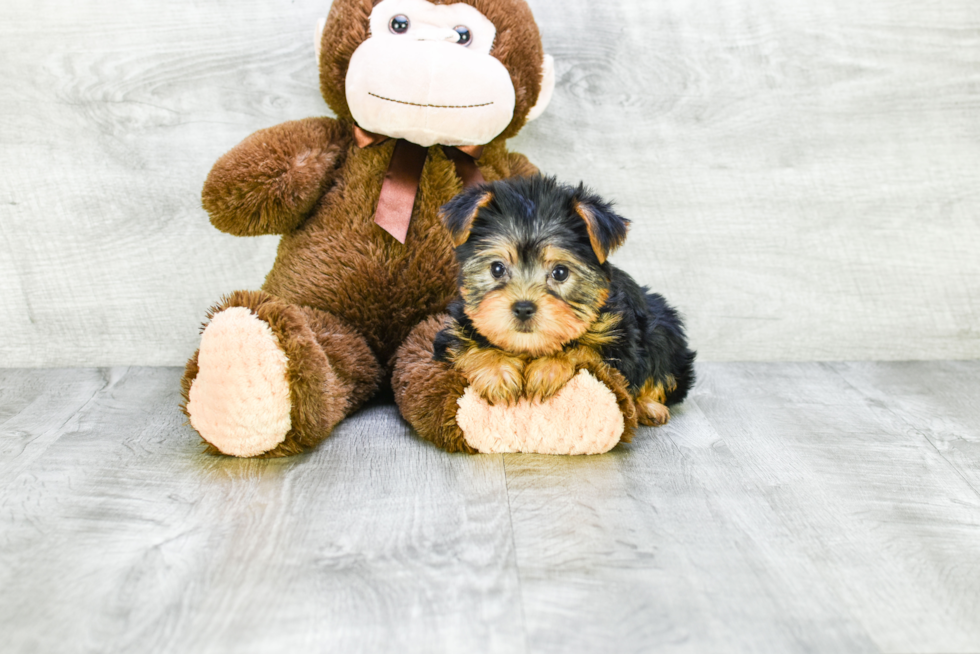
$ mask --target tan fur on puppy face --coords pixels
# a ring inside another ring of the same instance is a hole
[[[545,245],[534,256],[521,259],[512,242],[502,238],[466,262],[463,272],[464,281],[461,291],[466,307],[465,311],[477,330],[494,345],[509,352],[540,356],[560,352],[564,345],[584,335],[588,332],[608,294],[605,282],[579,263],[570,253],[551,245]],[[521,301],[532,301],[538,309],[530,320],[522,322],[513,316],[513,305]],[[563,282],[554,281],[551,274],[558,264],[569,268],[569,278]],[[507,266],[507,274],[498,280],[489,271],[495,261]]]
[[[474,311],[467,313],[477,330],[495,345],[510,352],[541,356],[560,351],[564,344],[585,333],[589,324],[579,318],[569,305],[545,293],[536,296],[531,293],[516,293],[503,290],[490,292]],[[537,304],[537,312],[533,318],[523,325],[512,314],[513,303],[529,299]]]

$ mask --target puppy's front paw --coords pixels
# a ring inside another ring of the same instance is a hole
[[[521,395],[523,388],[523,384],[520,367],[504,364],[495,369],[487,369],[466,372],[465,375],[475,391],[491,405],[502,404],[511,404],[517,401]]]
[[[575,364],[565,357],[541,357],[530,362],[524,369],[524,389],[526,397],[531,400],[544,401],[556,394],[576,373]]]
[[[490,404],[512,404],[520,398],[523,390],[523,362],[517,358],[510,357],[496,350],[483,350],[465,355],[456,361],[457,368],[461,371],[475,391]]]

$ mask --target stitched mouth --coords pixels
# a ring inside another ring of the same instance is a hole
[[[494,104],[493,102],[489,102],[485,103],[468,105],[447,105],[425,104],[411,102],[389,98],[368,92],[368,95],[386,101],[401,104],[420,107],[431,108],[450,108],[455,109],[484,107]]]

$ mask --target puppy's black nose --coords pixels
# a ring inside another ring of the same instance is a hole
[[[537,307],[533,302],[524,300],[526,301],[518,301],[512,305],[512,313],[519,321],[527,321],[536,313]]]

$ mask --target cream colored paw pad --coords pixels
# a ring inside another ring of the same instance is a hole
[[[242,457],[256,456],[274,448],[282,442],[291,427],[289,388],[287,378],[287,359],[269,325],[243,307],[232,307],[215,315],[203,332],[198,357],[199,372],[190,389],[187,407],[191,424],[203,438],[225,454]]]
[[[503,453],[514,452],[569,455],[605,453],[619,442],[624,430],[624,420],[614,393],[587,371],[582,370],[554,396],[543,403],[522,400],[515,405],[490,405],[469,387],[458,401],[457,423],[462,430],[468,444],[483,453]]]

